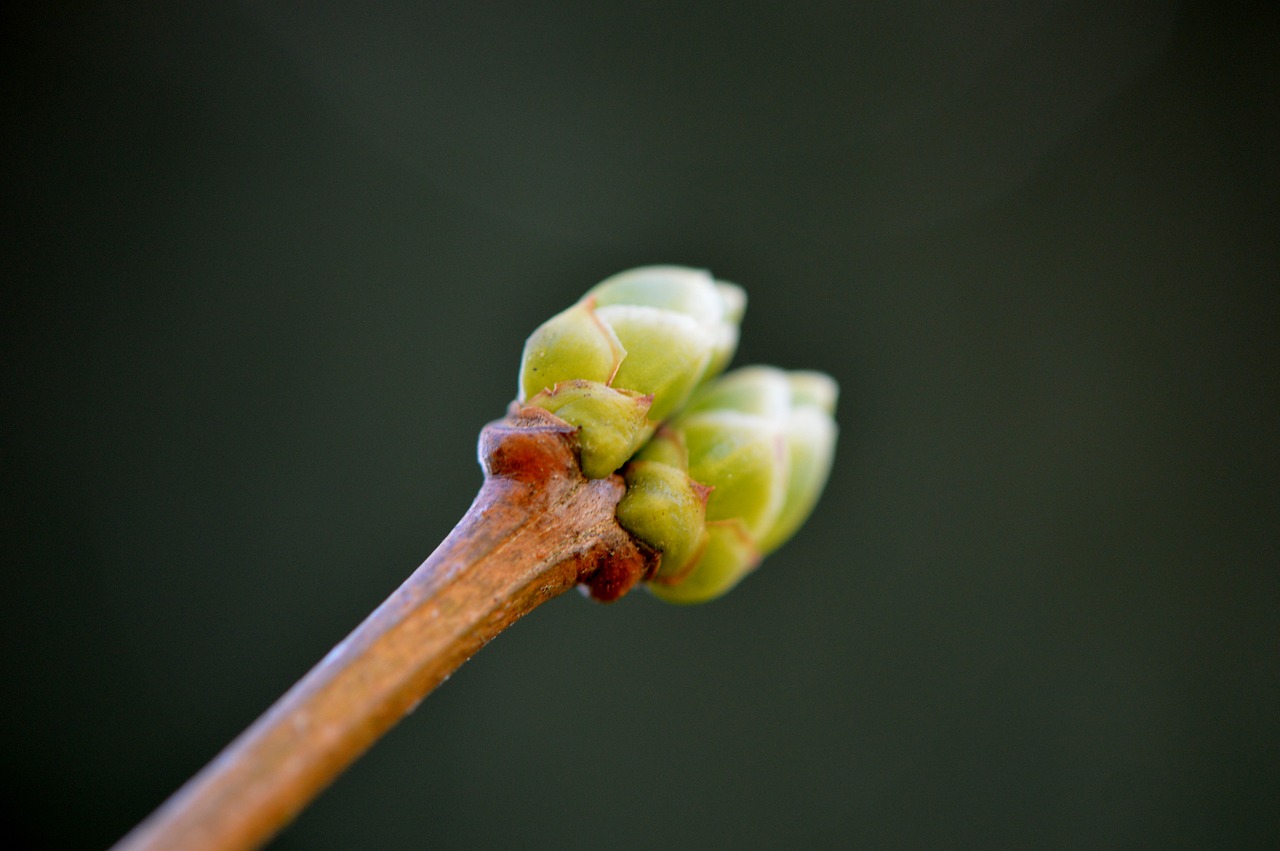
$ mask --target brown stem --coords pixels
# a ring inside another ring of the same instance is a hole
[[[651,570],[654,561],[616,523],[613,511],[625,488],[619,476],[589,481],[578,470],[575,429],[543,410],[513,408],[512,416],[483,430],[479,447],[486,481],[464,518],[430,557],[358,627],[226,749],[116,846],[117,851],[168,849],[208,851],[259,847],[284,826],[341,772],[476,651],[528,611],[582,582],[596,598],[609,601],[622,595]]]

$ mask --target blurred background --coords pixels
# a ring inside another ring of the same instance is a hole
[[[666,607],[641,592],[606,608],[571,594],[532,614],[463,668],[280,836],[273,848],[1040,847],[1274,848],[1280,845],[1280,313],[1276,18],[1210,2],[872,2],[834,4],[454,3],[43,4],[30,13],[6,7],[3,300],[3,828],[28,848],[103,848],[126,832],[265,708],[407,576],[462,515],[480,483],[474,438],[513,396],[523,337],[606,274],[648,262],[696,264],[747,287],[750,300],[738,362],[824,369],[840,380],[842,438],[829,492],[805,530],[726,599],[701,608]]]

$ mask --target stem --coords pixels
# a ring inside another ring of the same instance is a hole
[[[358,627],[229,746],[116,846],[116,851],[168,849],[207,851],[255,848],[266,842],[382,735],[473,654],[532,608],[583,582],[598,600],[617,599],[650,571],[654,561],[615,523],[614,510],[625,489],[619,476],[589,481],[581,475],[576,454],[576,429],[538,408],[513,409],[511,417],[484,429],[479,444],[486,482],[465,516],[431,556]]]

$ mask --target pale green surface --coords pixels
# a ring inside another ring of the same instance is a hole
[[[578,379],[609,383],[627,352],[611,328],[596,317],[588,303],[578,303],[545,322],[526,341],[521,362],[520,397],[526,399],[559,383]]]
[[[731,411],[719,411],[694,415],[679,425],[686,439],[690,458],[689,469],[694,478],[714,487],[708,506],[708,520],[742,519],[752,537],[758,537],[766,532],[781,509],[785,490],[787,462],[782,436],[775,421]]]
[[[786,373],[774,367],[750,366],[737,369],[701,389],[686,409],[686,413],[721,410],[729,410],[771,418],[783,417],[790,407],[792,394]]]
[[[830,417],[812,408],[804,408],[791,413],[784,428],[789,459],[788,475],[782,509],[767,533],[758,540],[763,553],[767,554],[783,544],[797,531],[811,513],[824,488],[831,470],[838,428]]]
[[[612,328],[628,353],[617,372],[612,385],[653,395],[655,401],[649,415],[655,422],[664,419],[683,405],[704,373],[712,353],[713,338],[708,327],[685,315],[647,306],[614,305],[597,308],[598,317]]]
[[[722,321],[726,313],[724,300],[717,291],[714,279],[708,271],[677,266],[648,266],[623,271],[606,279],[589,290],[586,295],[595,298],[598,306],[619,305],[649,306],[682,313],[704,324],[712,324]],[[740,313],[734,321],[741,321]]]
[[[637,460],[628,465],[624,474],[627,490],[617,509],[618,522],[625,528],[662,552],[659,576],[676,575],[697,552],[705,537],[706,503],[696,484],[688,474],[677,468],[660,462]]]
[[[653,583],[652,590],[663,599],[680,602],[700,602],[715,598],[735,586],[768,553],[789,539],[809,516],[827,480],[833,458],[837,429],[831,415],[839,388],[830,377],[814,372],[789,373],[773,367],[751,366],[728,373],[699,390],[685,411],[672,420],[637,456],[671,471],[676,481],[686,468],[690,477],[711,488],[706,510],[710,543],[676,584]],[[634,510],[621,519],[625,527],[651,543],[668,520],[658,516],[639,521]]]
[[[709,602],[730,590],[759,564],[759,555],[757,549],[741,525],[733,521],[708,525],[707,543],[695,569],[678,584],[668,585],[653,581],[646,587],[656,596],[668,602],[687,604]]]
[[[579,427],[583,472],[597,479],[616,471],[648,437],[656,425],[683,407],[697,386],[721,370],[733,354],[738,338],[738,324],[745,308],[745,294],[735,285],[716,281],[706,271],[675,266],[648,266],[617,273],[589,290],[580,301],[538,327],[525,343],[520,364],[520,399],[553,412],[564,411],[563,418]],[[634,422],[635,409],[621,404],[607,394],[576,391],[569,397],[560,397],[560,385],[583,381],[649,398],[645,422]]]
[[[626,390],[612,388],[598,382],[578,380],[559,383],[553,392],[545,391],[529,398],[529,404],[547,410],[580,429],[578,437],[581,463],[584,474],[591,478],[602,478],[622,466],[648,438],[653,430],[647,415],[650,405],[650,397]]]
[[[636,456],[637,460],[655,461],[675,467],[681,470],[688,470],[688,451],[681,432],[664,426],[658,430],[655,434],[641,449]]]

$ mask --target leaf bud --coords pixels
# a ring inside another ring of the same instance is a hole
[[[544,323],[527,339],[520,364],[519,399],[527,404],[545,408],[579,428],[583,471],[590,477],[604,477],[620,467],[652,435],[654,426],[681,408],[696,388],[726,365],[736,346],[746,296],[738,286],[717,281],[706,271],[674,266],[650,266],[619,273],[596,285],[576,304]],[[643,399],[640,422],[635,418]]]
[[[762,557],[788,540],[810,514],[826,482],[832,463],[837,430],[832,416],[837,393],[835,381],[815,371],[787,373],[770,367],[751,367],[731,372],[700,389],[685,410],[665,426],[636,457],[652,465],[665,465],[710,489],[705,509],[706,543],[672,570],[661,564],[649,587],[655,595],[673,602],[691,603],[713,599],[729,590],[757,565]],[[670,532],[654,532],[667,518],[656,512],[638,522],[639,511],[621,512],[631,493],[620,504],[619,521],[635,535],[661,549],[656,540]]]

